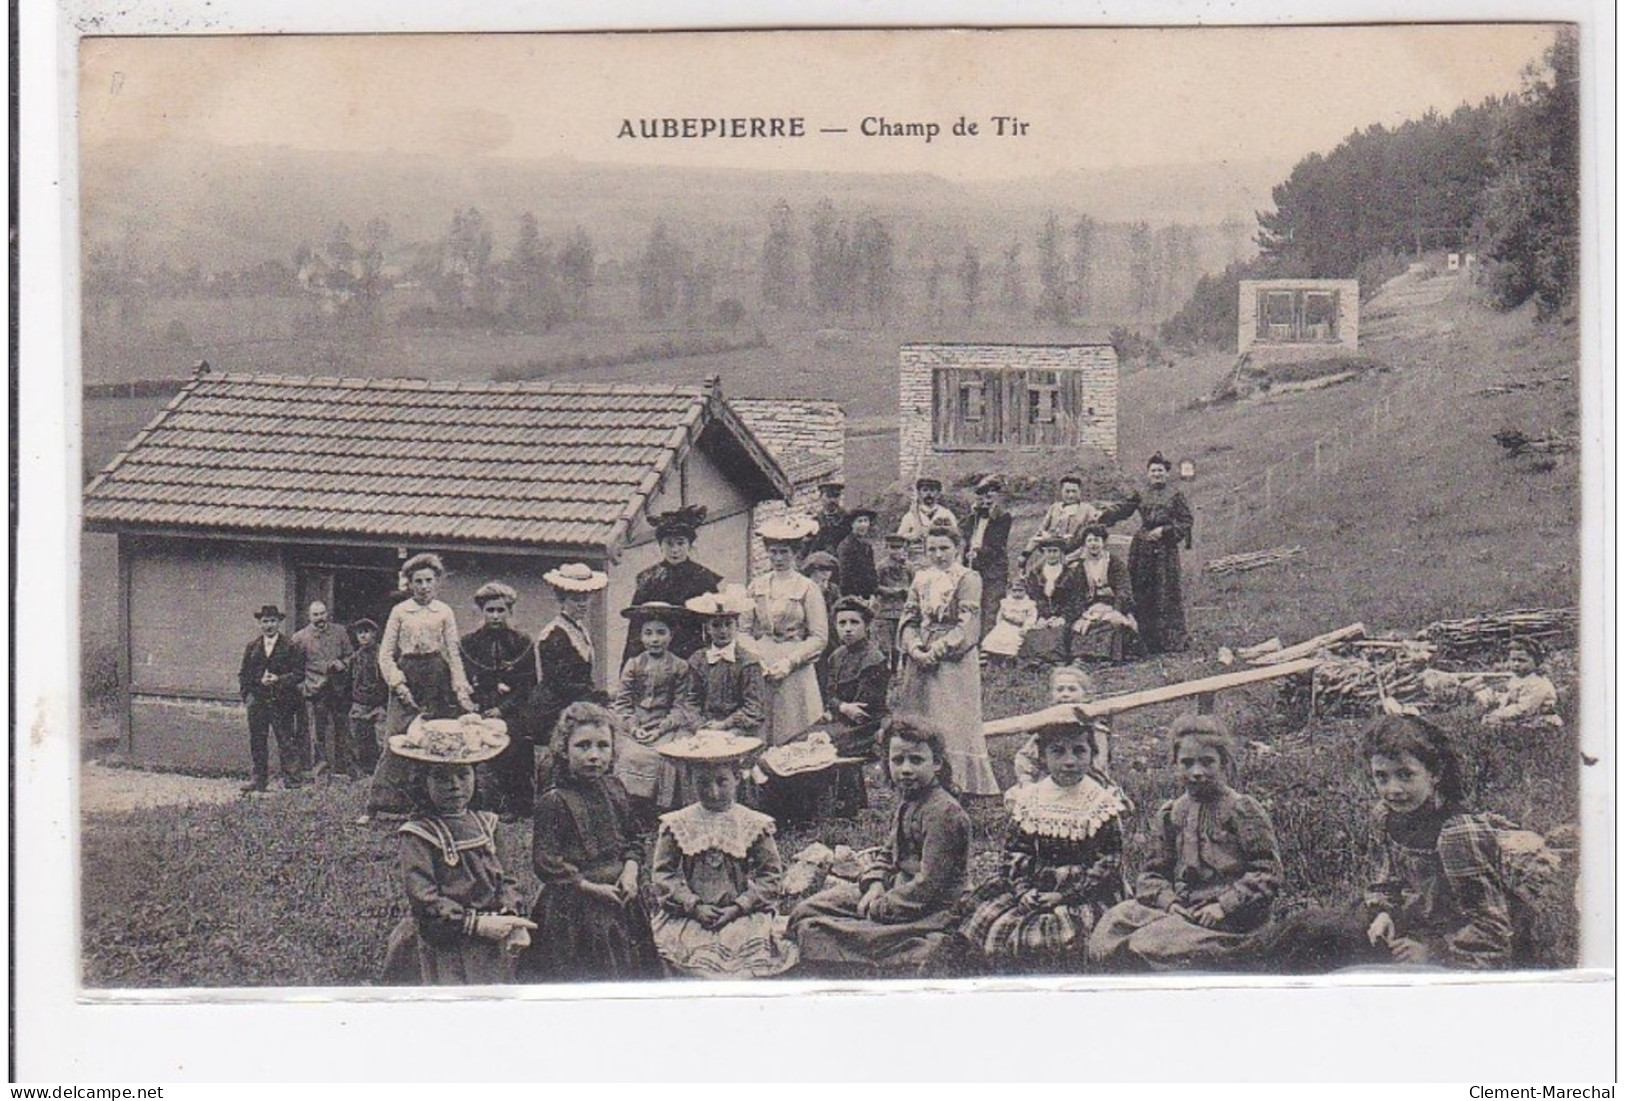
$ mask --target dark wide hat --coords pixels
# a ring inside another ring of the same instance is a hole
[[[657,540],[673,537],[682,537],[694,541],[708,511],[705,505],[696,505],[683,507],[658,514],[652,518]]]
[[[254,613],[253,618],[258,619],[262,619],[268,617],[283,620],[286,618],[283,612],[279,609],[277,605],[268,603],[263,605]]]

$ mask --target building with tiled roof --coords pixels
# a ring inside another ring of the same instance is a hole
[[[610,588],[592,612],[601,684],[613,678],[609,655],[620,655],[625,622],[615,611],[629,603],[637,573],[660,558],[648,517],[686,503],[708,507],[695,557],[735,581],[747,579],[755,506],[792,497],[795,484],[713,384],[704,387],[527,383],[465,383],[220,374],[195,378],[85,489],[84,528],[119,536],[120,677],[129,750],[142,761],[223,770],[247,768],[247,741],[235,677],[242,649],[255,632],[251,612],[268,601],[290,612],[290,634],[314,599],[327,602],[337,621],[383,620],[397,594],[399,562],[421,549],[440,552],[449,566],[442,593],[465,632],[478,625],[471,593],[487,580],[504,580],[521,592],[514,625],[533,634],[555,614],[542,574],[565,561],[583,561],[610,574]]]

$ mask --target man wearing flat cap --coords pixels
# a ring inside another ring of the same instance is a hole
[[[965,547],[965,564],[981,576],[983,583],[983,623],[989,631],[996,622],[996,611],[1007,589],[1009,568],[1008,544],[1012,523],[1012,516],[1002,503],[1003,482],[997,475],[989,474],[976,484],[976,502],[969,520],[970,534]]]
[[[683,607],[691,598],[718,591],[723,579],[722,575],[689,558],[699,530],[707,514],[706,506],[690,506],[658,514],[652,518],[663,560],[637,574],[632,605],[659,603]],[[672,624],[671,653],[685,660],[704,645],[699,622],[685,616]],[[636,633],[629,631],[620,668],[643,650]]]
[[[953,512],[939,502],[943,487],[941,480],[934,477],[922,477],[917,480],[915,486],[915,500],[901,518],[896,533],[911,541],[923,541],[930,529],[939,524],[946,524],[958,530],[959,524]]]
[[[267,791],[269,778],[269,736],[274,734],[285,787],[296,788],[306,781],[309,764],[305,744],[296,724],[301,700],[300,690],[305,671],[302,653],[280,629],[285,617],[275,604],[265,604],[254,613],[261,632],[245,649],[239,668],[240,697],[246,706],[254,780],[244,788],[244,794]]]

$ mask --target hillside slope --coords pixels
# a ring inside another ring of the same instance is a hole
[[[1211,358],[1124,381],[1124,410],[1141,409],[1145,418],[1124,417],[1124,466],[1136,466],[1152,448],[1197,461],[1199,479],[1188,489],[1197,517],[1196,546],[1187,563],[1195,645],[1210,654],[1216,645],[1304,637],[1359,619],[1373,628],[1415,629],[1433,620],[1521,606],[1575,605],[1579,594],[1579,462],[1577,453],[1512,458],[1494,437],[1504,427],[1535,437],[1578,434],[1578,339],[1575,326],[1536,324],[1528,313],[1496,314],[1475,301],[1464,278],[1409,274],[1393,281],[1363,307],[1362,353],[1389,369],[1320,391],[1202,408],[1168,409],[1210,390],[1230,365]],[[1299,544],[1307,553],[1287,564],[1215,581],[1199,570],[1212,556]],[[1484,393],[1511,382],[1528,386],[1508,393]],[[1319,477],[1315,469],[1315,441],[1322,441]]]

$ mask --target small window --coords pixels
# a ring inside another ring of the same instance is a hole
[[[985,385],[979,380],[960,383],[960,411],[961,419],[966,422],[981,422],[985,415],[986,398]]]
[[[1055,424],[1059,400],[1059,387],[1055,385],[1035,385],[1028,388],[1028,421],[1033,424]]]

